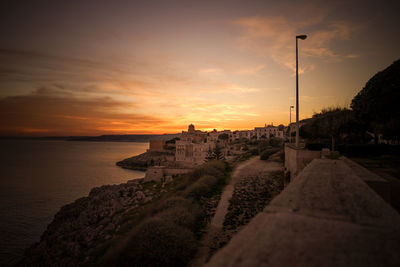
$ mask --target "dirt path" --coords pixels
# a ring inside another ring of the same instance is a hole
[[[210,245],[216,235],[222,230],[225,217],[227,213],[230,199],[231,199],[234,191],[234,187],[237,182],[243,178],[250,176],[263,175],[277,171],[282,170],[282,164],[274,160],[274,155],[267,161],[259,160],[259,156],[253,157],[248,160],[243,162],[235,168],[231,177],[229,184],[225,187],[218,205],[214,216],[202,241],[203,246],[199,250],[191,265],[193,267],[202,266],[206,263],[209,252]]]

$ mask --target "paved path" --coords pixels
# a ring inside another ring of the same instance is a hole
[[[214,238],[223,228],[223,223],[229,207],[229,202],[232,197],[234,191],[234,187],[237,182],[246,177],[261,175],[266,175],[269,173],[281,170],[283,168],[281,163],[274,161],[274,156],[271,156],[270,160],[266,161],[260,160],[258,156],[250,158],[249,160],[243,162],[236,167],[233,172],[229,184],[224,189],[219,202],[214,216],[202,241],[203,246],[199,250],[197,255],[191,266],[203,266],[207,260],[210,245]]]

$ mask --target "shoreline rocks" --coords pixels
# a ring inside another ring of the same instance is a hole
[[[129,220],[139,215],[145,204],[160,196],[161,185],[152,183],[129,182],[118,185],[107,185],[93,188],[87,197],[80,198],[71,203],[64,206],[56,213],[53,220],[42,235],[39,241],[26,250],[25,254],[21,262],[16,266],[73,266],[93,263],[97,257],[101,256],[98,251],[104,249],[114,239],[123,233],[122,228],[129,224]]]
[[[148,150],[147,152],[125,159],[116,163],[116,165],[126,169],[129,169],[142,171],[146,171],[149,166],[163,166],[168,165],[169,162],[173,162],[175,156],[173,151],[166,150],[158,151],[154,151]]]

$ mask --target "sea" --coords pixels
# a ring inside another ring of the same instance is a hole
[[[144,177],[144,172],[122,169],[114,164],[118,161],[145,152],[148,147],[148,143],[123,142],[100,142],[29,140],[0,140],[0,266],[12,266],[20,260],[26,248],[35,242],[39,241],[41,235],[52,220],[57,211],[64,205],[72,202],[81,197],[87,196],[92,188],[103,185],[124,183],[130,180]]]

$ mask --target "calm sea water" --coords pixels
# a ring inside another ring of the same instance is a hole
[[[40,236],[61,206],[71,202],[80,197],[87,196],[91,188],[107,184],[119,184],[131,179],[144,177],[144,172],[128,170],[123,169],[115,165],[115,162],[131,156],[143,153],[148,147],[148,143],[106,142],[83,142],[18,140],[6,141],[2,140],[0,144],[0,266],[11,265],[20,259],[25,249],[35,242],[39,240]]]

